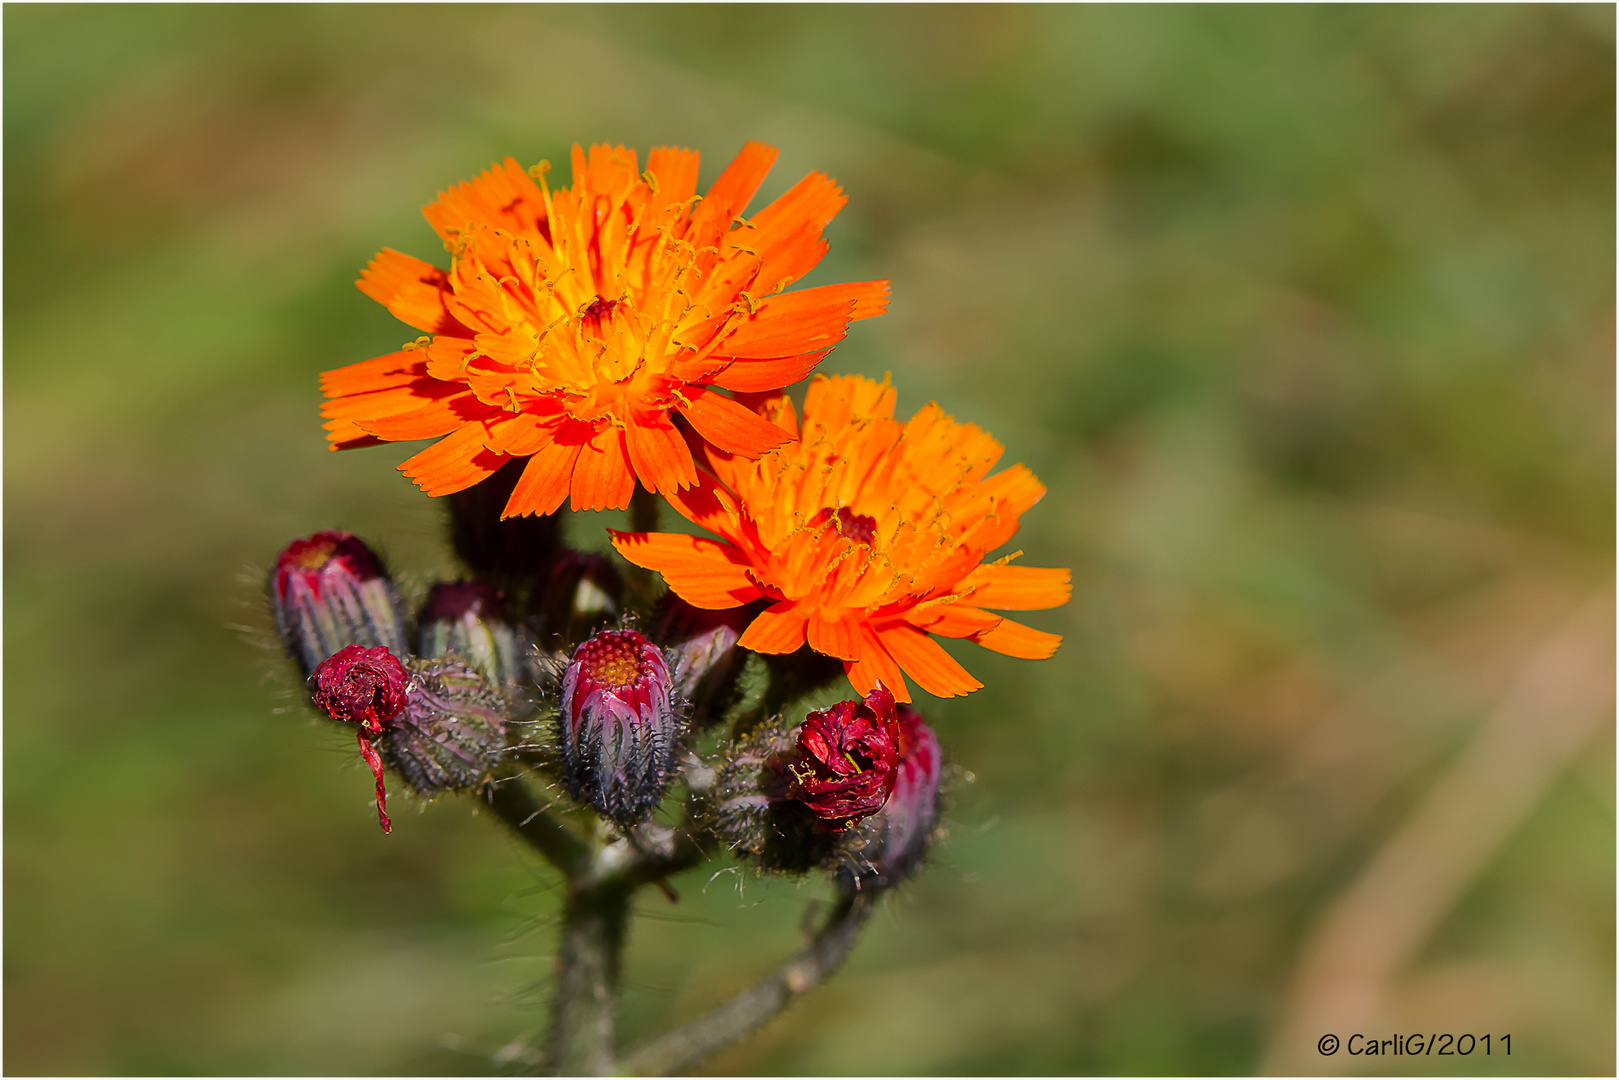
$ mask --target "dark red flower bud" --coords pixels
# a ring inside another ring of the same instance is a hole
[[[476,582],[439,583],[430,590],[418,620],[420,627],[420,654],[425,657],[459,657],[485,675],[495,687],[510,689],[519,678],[519,658],[523,647],[522,636],[509,620],[503,594],[492,586]]]
[[[879,683],[863,702],[845,701],[807,716],[798,738],[798,759],[789,767],[793,778],[791,796],[804,804],[831,831],[842,831],[881,810],[897,780],[899,731],[893,695]]]
[[[312,677],[315,703],[335,720],[356,724],[360,752],[374,775],[379,818],[384,832],[391,832],[391,824],[387,814],[382,762],[373,743],[406,707],[410,678],[402,663],[384,647],[367,648],[350,644],[320,663]]]
[[[660,802],[666,789],[680,732],[669,669],[663,653],[638,632],[626,629],[597,632],[577,648],[563,672],[559,727],[564,783],[570,793],[621,825],[631,826],[648,816]]]
[[[406,646],[402,603],[379,558],[360,539],[342,531],[321,531],[289,545],[278,558],[270,576],[270,592],[276,625],[284,644],[307,678],[322,661],[347,645],[383,647],[404,655]]]
[[[885,888],[912,874],[924,858],[937,821],[939,793],[943,770],[943,756],[936,736],[919,714],[902,704],[897,707],[898,749],[899,757],[894,788],[881,811],[866,822],[868,837],[861,850],[847,862],[840,876],[846,888]]]
[[[409,675],[402,663],[386,648],[349,645],[319,664],[313,677],[315,705],[327,711],[334,720],[355,723],[373,733],[380,733],[385,725],[405,707]]]

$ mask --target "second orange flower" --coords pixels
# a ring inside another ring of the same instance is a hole
[[[613,533],[615,547],[628,561],[660,572],[671,589],[695,608],[728,609],[767,600],[737,643],[758,653],[787,654],[804,646],[844,661],[849,681],[864,696],[881,681],[900,702],[912,700],[905,676],[940,698],[971,692],[981,686],[933,637],[966,638],[1005,655],[1036,660],[1051,656],[1062,639],[986,609],[1031,610],[1056,607],[1070,598],[1069,570],[1010,565],[1016,553],[986,564],[985,557],[1013,537],[1022,516],[1046,490],[1022,464],[991,474],[1003,446],[975,425],[958,423],[931,404],[903,423],[893,418],[894,389],[860,377],[815,378],[808,388],[802,421],[785,393],[758,401],[761,415],[793,432],[791,441],[751,462],[711,450],[698,486],[667,497],[674,509],[721,540],[674,533]]]
[[[834,181],[813,173],[749,219],[743,214],[776,157],[775,149],[750,142],[702,197],[696,194],[698,155],[690,150],[654,148],[641,171],[634,151],[619,147],[573,148],[573,187],[554,191],[511,159],[442,195],[423,212],[453,257],[449,272],[387,248],[372,261],[359,284],[363,291],[426,336],[405,349],[323,374],[327,437],[336,449],[400,440],[440,439],[399,466],[429,495],[451,494],[480,482],[513,456],[529,459],[503,516],[554,512],[571,495],[573,510],[623,508],[639,483],[667,496],[698,483],[697,470],[677,415],[697,437],[719,451],[750,459],[789,440],[793,435],[719,391],[753,393],[778,389],[804,378],[845,334],[849,322],[883,312],[889,283],[873,281],[782,292],[816,265],[827,249],[822,230],[847,201]]]

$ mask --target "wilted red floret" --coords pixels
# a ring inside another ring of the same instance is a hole
[[[313,677],[315,703],[334,719],[358,724],[376,734],[406,706],[409,675],[401,662],[386,648],[349,645],[324,661],[317,668]]]
[[[882,809],[896,783],[900,736],[893,695],[881,683],[862,701],[843,701],[823,711],[809,713],[798,737],[798,760],[790,766],[793,780],[790,792],[832,831],[842,831]]]
[[[579,646],[563,673],[560,719],[565,784],[573,794],[620,824],[632,824],[648,815],[663,798],[678,736],[671,675],[662,651],[635,630],[600,631]]]
[[[367,648],[350,644],[320,663],[311,679],[315,686],[314,702],[336,720],[356,724],[359,750],[374,776],[379,819],[384,832],[391,832],[391,824],[387,814],[382,760],[372,742],[407,705],[410,676],[399,660],[384,647]]]

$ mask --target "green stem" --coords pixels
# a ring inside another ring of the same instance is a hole
[[[550,1074],[568,1076],[610,1076],[615,1068],[614,1041],[617,990],[631,891],[614,881],[596,889],[571,890],[564,904],[562,931],[556,962],[556,981],[547,1069]]]
[[[515,775],[495,778],[485,786],[485,801],[496,815],[570,879],[587,872],[591,864],[591,851],[588,845],[549,813],[544,804],[537,799],[525,781]]]
[[[629,508],[630,532],[654,532],[658,530],[660,511],[660,500],[658,496],[638,483],[631,497]],[[625,578],[630,606],[635,606],[637,600],[644,606],[649,605],[656,590],[656,584],[653,572],[629,562],[625,569]]]
[[[753,1032],[833,973],[847,957],[872,911],[877,896],[867,893],[843,894],[819,931],[801,952],[772,975],[703,1016],[652,1041],[630,1054],[621,1065],[621,1073],[636,1075],[671,1075],[691,1066],[704,1057]]]

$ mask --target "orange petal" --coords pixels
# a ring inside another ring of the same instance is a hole
[[[763,595],[748,575],[748,564],[740,551],[731,545],[683,534],[665,533],[629,533],[609,530],[615,548],[628,562],[659,572],[674,592],[693,606],[706,609],[728,609],[759,599]]]
[[[485,445],[490,451],[516,457],[525,457],[535,453],[554,439],[556,425],[554,421],[547,425],[542,418],[529,413],[521,413],[500,418],[487,418],[486,423],[490,434]]]
[[[720,485],[712,474],[704,472],[698,474],[696,482],[693,486],[668,493],[664,496],[670,506],[692,523],[736,545],[741,532],[738,510],[734,500]]]
[[[907,674],[911,675],[922,688],[939,697],[950,697],[968,693],[984,685],[966,672],[954,658],[926,633],[904,624],[893,624],[878,631],[882,643]]]
[[[791,357],[761,360],[736,360],[709,380],[713,384],[733,392],[750,393],[766,392],[788,386],[807,377],[830,350],[822,350]]]
[[[729,226],[731,219],[742,214],[773,165],[779,153],[776,148],[754,141],[749,141],[711,187],[693,214],[693,224],[711,223],[723,229]]]
[[[397,468],[410,478],[428,495],[439,496],[462,490],[484,479],[506,462],[507,458],[487,451],[482,447],[487,433],[483,424],[472,421],[400,464]]]
[[[404,441],[436,437],[447,434],[469,421],[482,419],[498,410],[478,400],[470,391],[437,402],[433,402],[413,411],[390,416],[358,419],[354,422],[360,429],[379,438],[390,441]]]
[[[719,448],[751,459],[790,440],[790,434],[760,417],[744,406],[718,393],[699,386],[686,386],[683,391],[689,403],[677,408],[704,439]]]
[[[1003,621],[1004,617],[962,604],[947,604],[908,613],[904,616],[908,622],[922,630],[942,636],[955,638],[968,637],[989,631]]]
[[[845,663],[846,674],[855,690],[862,696],[869,694],[879,680],[893,693],[896,701],[908,703],[912,700],[908,686],[899,666],[870,627],[862,624],[858,628],[861,657],[858,661]]]
[[[695,192],[698,178],[699,156],[696,152],[683,148],[659,147],[648,151],[647,169],[657,180],[658,191],[650,201],[654,211],[689,200]],[[661,216],[653,219],[661,224]]]
[[[816,376],[807,388],[804,409],[805,423],[813,418],[814,422],[830,430],[835,430],[846,426],[856,419],[892,418],[895,401],[894,387],[885,380],[882,384],[860,376]]]
[[[973,638],[978,644],[1002,654],[1025,659],[1039,660],[1049,658],[1055,651],[1062,641],[1061,635],[1039,631],[1004,617],[996,627]]]
[[[836,182],[818,171],[808,176],[751,218],[754,229],[740,234],[761,258],[758,280],[774,289],[779,283],[795,281],[817,265],[828,248],[821,231],[849,201]]]
[[[440,194],[438,201],[423,208],[423,215],[443,239],[450,240],[457,236],[470,224],[492,224],[513,232],[544,231],[540,226],[546,219],[543,196],[525,170],[509,156],[502,164],[490,167],[474,180],[462,183]]]
[[[808,621],[807,641],[814,650],[825,655],[848,661],[858,660],[861,656],[859,641],[854,625],[840,618],[828,619],[818,613]]]
[[[962,579],[959,588],[971,591],[968,600],[974,606],[1014,610],[1029,610],[1049,608],[1065,603],[1071,595],[1070,572],[1067,568],[1043,568],[1009,565],[987,565],[979,567]]]
[[[738,645],[759,653],[782,654],[794,652],[805,644],[807,618],[793,601],[781,601],[759,614],[739,638]]]
[[[388,354],[322,373],[320,377],[322,391],[328,398],[397,387],[425,375],[425,355],[417,349]]]
[[[570,506],[574,511],[587,510],[620,509],[627,507],[635,487],[635,479],[626,460],[623,431],[610,425],[597,433],[588,443],[581,447],[572,477]]]
[[[569,493],[570,481],[580,448],[580,444],[566,444],[553,439],[543,444],[534,451],[523,471],[502,514],[502,518],[533,514],[549,514],[556,511]]]
[[[683,487],[689,487],[697,482],[696,466],[682,436],[676,431],[666,411],[646,414],[630,423],[625,433],[629,459],[636,475],[648,490],[666,495]]]
[[[714,356],[763,359],[796,355],[833,346],[844,337],[850,320],[880,313],[886,309],[888,281],[870,281],[822,286],[769,297],[757,304],[754,313],[741,322],[735,330],[715,347]]]
[[[396,416],[416,411],[432,404],[465,392],[466,386],[422,378],[399,387],[359,394],[353,394],[332,398],[322,403],[321,414],[324,418],[363,421],[367,419]]]
[[[438,267],[385,247],[368,265],[356,283],[363,293],[387,307],[395,317],[415,328],[430,333],[468,334],[467,328],[449,313],[446,303],[452,292],[447,274]]]

